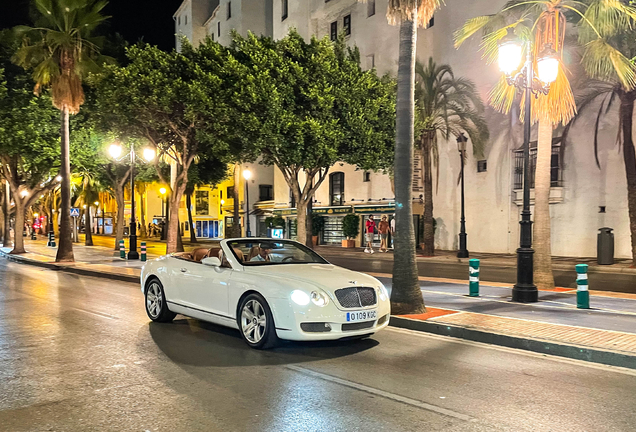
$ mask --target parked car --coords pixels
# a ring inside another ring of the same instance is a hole
[[[333,340],[349,337],[367,337],[388,325],[390,312],[390,299],[386,289],[381,282],[371,276],[332,265],[312,250],[295,241],[263,238],[223,239],[217,247],[167,255],[148,262],[142,270],[141,289],[144,294],[146,311],[150,319],[157,322],[170,322],[179,314],[238,329],[248,346],[259,349],[275,346],[279,339],[298,341]]]

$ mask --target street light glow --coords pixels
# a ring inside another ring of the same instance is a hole
[[[59,175],[58,176],[57,175],[55,179],[57,182],[61,182],[62,181],[62,177]]]
[[[556,53],[553,49],[549,48],[541,54],[541,55],[537,63],[538,75],[539,80],[544,83],[549,84],[555,81],[557,77],[559,69],[559,61]]]
[[[155,150],[152,148],[144,148],[143,151],[143,158],[147,161],[152,161],[155,157]]]
[[[28,191],[24,190],[19,194],[23,197],[29,196],[27,195],[29,194]]]
[[[250,170],[249,169],[245,169],[243,172],[243,176],[245,180],[249,180],[250,179],[252,174]]]
[[[100,202],[96,201],[95,200],[94,205],[98,206],[100,204],[98,203]]]
[[[34,218],[38,218],[39,214],[37,213],[35,213],[33,214]]]
[[[87,207],[87,206],[85,203],[83,206],[83,209],[86,209]]]
[[[506,75],[510,75],[519,69],[522,58],[522,47],[518,42],[510,40],[501,44],[500,43],[498,55],[498,64],[501,71]]]
[[[113,143],[114,144],[111,144],[108,151],[109,151],[110,156],[114,158],[118,158],[120,157],[122,153],[122,149],[121,145]]]
[[[164,187],[163,187],[159,189],[159,191],[161,195],[165,195],[167,191],[168,190]]]

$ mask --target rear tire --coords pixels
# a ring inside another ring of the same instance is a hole
[[[244,340],[251,348],[258,349],[268,349],[276,346],[279,342],[276,332],[273,315],[269,306],[264,298],[260,294],[254,293],[245,297],[242,301],[239,307],[237,317],[237,323],[242,336]]]
[[[168,308],[164,291],[162,284],[158,279],[154,278],[147,283],[147,286],[145,292],[145,304],[147,314],[150,319],[155,322],[171,322],[176,317],[176,313],[171,312]]]

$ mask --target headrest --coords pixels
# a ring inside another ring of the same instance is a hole
[[[201,262],[202,259],[206,257],[208,253],[208,249],[206,248],[198,248],[192,251],[193,260],[197,262]]]

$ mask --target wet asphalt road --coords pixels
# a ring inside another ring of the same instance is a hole
[[[135,285],[73,275],[0,261],[0,431],[468,431],[479,430],[540,431],[630,431],[636,423],[636,372],[572,361],[394,329],[385,330],[367,341],[311,344],[285,344],[274,350],[263,352],[248,349],[237,332],[179,316],[172,324],[151,324],[145,314],[142,295]]]

